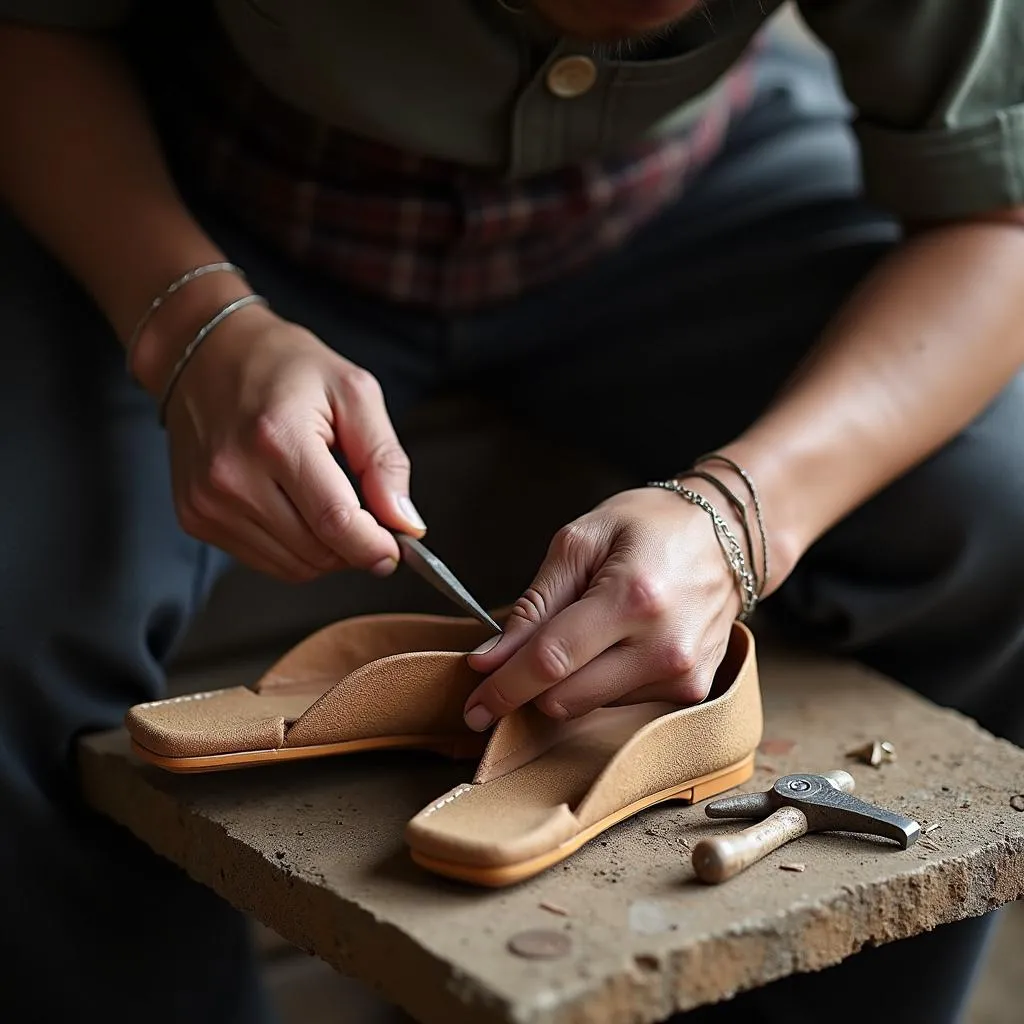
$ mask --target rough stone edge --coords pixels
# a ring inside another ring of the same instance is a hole
[[[243,911],[253,912],[259,902],[261,920],[295,945],[368,984],[427,1024],[637,1024],[664,1020],[669,1014],[720,1000],[796,972],[819,970],[839,962],[866,944],[854,936],[868,935],[867,944],[884,944],[952,921],[978,915],[1024,895],[1024,836],[1007,836],[972,854],[918,868],[887,882],[853,887],[826,903],[818,902],[774,920],[756,920],[716,939],[697,939],[661,958],[641,955],[611,968],[603,981],[587,978],[585,989],[573,984],[531,1006],[512,1005],[451,963],[428,952],[397,927],[378,921],[360,905],[335,896],[336,917],[322,913],[323,894],[316,878],[291,874],[200,814],[185,810],[173,796],[147,784],[141,772],[125,771],[123,755],[98,750],[85,743],[80,751],[81,781],[87,798],[96,809],[122,821],[136,836]],[[131,822],[121,818],[125,807],[132,808]],[[225,869],[226,851],[234,871]],[[179,827],[185,818],[190,819],[188,830]],[[302,922],[321,924],[310,931]],[[787,950],[800,950],[794,961]]]
[[[513,1018],[516,1024],[653,1024],[673,1014],[727,998],[793,974],[829,968],[864,948],[911,937],[946,923],[980,915],[1024,896],[1024,835],[1008,835],[974,853],[923,866],[884,882],[845,887],[842,895],[812,904],[774,920],[753,920],[717,938],[698,938],[660,958],[653,954],[639,954],[608,972],[602,983],[591,976],[584,991],[564,992],[561,999],[518,1009]]]
[[[511,1006],[451,963],[428,952],[401,930],[377,919],[361,906],[334,894],[334,915],[323,914],[324,893],[316,877],[285,873],[281,864],[270,860],[204,816],[184,808],[173,796],[147,784],[139,771],[125,771],[123,754],[95,749],[88,741],[80,744],[78,759],[82,790],[90,806],[121,824],[155,851],[181,867],[193,879],[209,887],[242,912],[255,913],[258,904],[251,894],[259,891],[259,920],[295,946],[329,963],[335,969],[366,984],[425,1024],[506,1024],[514,1020]],[[302,928],[302,922],[317,922],[317,929]],[[131,821],[125,820],[124,808],[131,808]],[[207,855],[215,847],[217,856]]]

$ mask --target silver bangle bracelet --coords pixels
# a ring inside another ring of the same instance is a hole
[[[210,320],[201,327],[192,340],[186,347],[172,369],[159,402],[158,412],[159,422],[162,427],[166,425],[166,416],[168,403],[179,378],[190,360],[207,336],[222,322],[235,312],[247,306],[254,304],[268,305],[267,301],[262,295],[250,294],[235,300],[222,307]]]
[[[134,354],[144,330],[158,309],[174,294],[192,281],[211,273],[228,272],[236,274],[245,282],[247,276],[239,267],[229,262],[217,262],[192,268],[173,281],[158,295],[154,298],[136,325],[126,345],[125,366],[129,375],[133,375]]]
[[[718,541],[739,589],[741,601],[741,610],[738,620],[743,623],[751,616],[758,603],[757,582],[747,567],[741,545],[725,520],[712,503],[702,495],[684,486],[676,480],[650,481],[648,486],[664,489],[675,493],[687,501],[707,512],[712,520]]]

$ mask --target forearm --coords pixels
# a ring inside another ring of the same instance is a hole
[[[760,488],[776,569],[769,590],[778,585],[808,548],[835,523],[952,438],[994,398],[1024,361],[1024,230],[1008,216],[1007,221],[946,226],[909,241],[890,257],[852,298],[813,353],[766,413],[724,450],[748,469]]]
[[[114,51],[98,39],[70,33],[0,25],[0,198],[88,291],[123,344],[153,297],[187,268],[225,258],[183,206],[170,178],[146,110],[129,74]],[[152,328],[172,334],[193,303],[215,306],[223,297],[240,295],[240,282],[215,274]],[[144,377],[160,377],[165,360],[150,356]],[[149,354],[167,345],[147,344]]]

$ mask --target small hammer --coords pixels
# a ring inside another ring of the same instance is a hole
[[[708,817],[759,819],[757,823],[736,834],[703,839],[694,846],[691,859],[697,878],[709,884],[727,880],[786,843],[809,832],[828,831],[859,832],[895,840],[902,849],[907,849],[920,836],[920,825],[912,819],[867,803],[849,795],[855,786],[854,778],[846,771],[837,769],[820,774],[795,774],[782,777],[766,792],[736,795],[711,802],[705,809]]]

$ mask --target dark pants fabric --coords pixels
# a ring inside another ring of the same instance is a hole
[[[4,499],[0,506],[0,900],[0,984],[6,1011],[26,1004],[34,1021],[59,1021],[95,1007],[112,1024],[145,1018],[152,1024],[259,1022],[267,1018],[242,917],[133,839],[82,808],[75,786],[73,744],[82,732],[118,725],[129,704],[162,696],[164,664],[227,559],[183,535],[172,510],[164,439],[150,401],[126,378],[118,345],[83,294],[19,228],[0,221],[0,449]],[[527,431],[568,439],[599,453],[642,481],[678,470],[698,453],[727,441],[763,408],[846,295],[897,241],[895,227],[861,201],[845,113],[826,68],[772,51],[762,59],[758,105],[733,131],[727,150],[681,202],[614,255],[573,278],[515,303],[457,320],[381,306],[295,268],[207,210],[208,227],[280,313],[303,323],[381,380],[394,419],[441,389],[467,388],[503,404]],[[811,551],[785,587],[764,606],[810,643],[869,663],[1019,743],[1024,736],[1024,378],[1020,378],[960,437],[837,527]],[[864,990],[886,991],[885,1015],[904,1020],[954,1021],[981,951],[990,916],[861,954],[819,975],[795,977],[684,1020],[804,1021],[864,1004]]]

